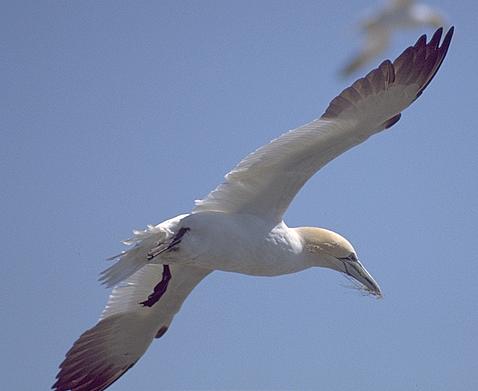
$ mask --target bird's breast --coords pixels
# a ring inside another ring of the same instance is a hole
[[[198,266],[212,269],[252,275],[270,276],[290,273],[304,269],[300,264],[300,257],[302,245],[298,237],[284,223],[274,224],[250,215],[230,214],[215,212],[207,212],[189,215],[181,224],[189,229],[180,244],[179,251],[171,254]]]

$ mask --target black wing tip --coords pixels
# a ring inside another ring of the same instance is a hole
[[[428,86],[433,79],[440,68],[447,54],[454,32],[454,26],[451,26],[447,32],[443,40],[439,46],[443,29],[443,27],[438,28],[427,45],[431,47],[433,51],[437,52],[436,59],[433,67],[431,72],[428,76],[423,84],[418,91],[415,100],[419,97]]]
[[[454,34],[454,26],[451,26],[447,32],[443,40],[442,44],[442,48],[444,48],[445,53],[445,55],[451,42],[451,40]]]
[[[105,327],[110,329],[114,323],[123,314],[117,314],[101,320],[94,326],[86,331],[75,341],[73,345],[66,354],[64,359],[59,366],[59,370],[56,376],[56,380],[51,389],[57,391],[100,391],[104,390],[120,378],[137,362],[139,358],[137,358],[130,363],[117,364],[108,362],[108,357],[103,354],[102,345],[105,345],[104,335],[98,331]],[[98,359],[98,357],[103,357],[106,361]]]
[[[447,51],[454,33],[454,26],[451,26],[446,33],[441,43],[440,50],[441,48],[444,52],[445,55]],[[429,45],[435,42],[438,47],[441,40],[444,28],[440,26],[434,33],[427,45]]]
[[[76,379],[64,378],[60,372],[56,377],[56,382],[51,387],[52,390],[57,391],[73,391],[77,390],[86,391],[90,390],[103,391],[117,381],[130,369],[135,365],[137,360],[129,365],[118,369],[110,368],[106,368],[103,373],[92,373],[84,374]]]
[[[435,39],[439,42],[443,33],[443,27],[444,26],[440,27],[434,32],[430,41],[434,41]]]
[[[415,83],[419,85],[415,99],[419,97],[434,77],[441,65],[447,53],[454,31],[454,26],[451,26],[447,32],[442,42],[440,43],[444,28],[440,27],[433,34],[431,38],[427,43],[427,34],[421,35],[413,46],[406,48],[393,62],[388,59],[383,61],[378,67],[373,69],[365,76],[355,81],[352,86],[371,88],[370,83],[376,77],[380,78],[385,77],[387,84],[391,84],[397,81],[404,84]],[[340,113],[348,108],[353,103],[347,98],[350,94],[346,92],[351,88],[348,87],[332,100],[327,108],[321,117],[324,120],[336,118]],[[393,122],[390,126],[397,122]]]
[[[391,66],[389,65],[393,65],[392,64],[391,60],[387,59],[385,61],[384,59],[376,69]],[[373,71],[374,70],[370,71],[373,72]]]
[[[422,34],[417,40],[413,47],[419,47],[425,45],[426,45],[427,40],[427,36],[426,34]],[[439,32],[440,29],[439,29],[434,33],[437,34],[437,33],[441,34],[441,31]]]

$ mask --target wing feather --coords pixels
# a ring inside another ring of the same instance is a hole
[[[140,359],[155,337],[159,337],[164,334],[187,296],[192,290],[210,271],[205,269],[188,266],[170,265],[172,277],[169,283],[167,291],[153,307],[144,307],[138,303],[146,299],[162,276],[162,265],[148,264],[114,288],[98,323],[93,327],[82,334],[67,353],[65,360],[61,363],[56,383],[51,388],[57,391],[100,391],[105,389],[120,377]]]
[[[355,82],[330,102],[322,117],[285,134],[247,156],[230,172],[225,176],[225,181],[203,199],[197,201],[193,212],[216,211],[235,213],[249,213],[279,222],[294,197],[307,180],[318,170],[332,160],[349,149],[363,142],[372,135],[394,125],[400,118],[400,113],[420,95],[435,75],[446,55],[453,33],[453,26],[446,35],[441,45],[442,28],[438,29],[427,44],[425,35],[421,36],[414,46],[408,47],[393,63],[387,59],[377,68]]]

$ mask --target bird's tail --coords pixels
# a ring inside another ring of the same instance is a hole
[[[133,237],[122,242],[127,245],[133,245],[133,247],[119,254],[108,259],[109,260],[116,260],[116,263],[101,273],[99,280],[108,287],[112,287],[125,279],[129,277],[149,262],[148,254],[152,248],[156,247],[160,244],[166,242],[171,235],[171,232],[161,224],[154,226],[150,225],[144,230],[137,230],[133,231]]]

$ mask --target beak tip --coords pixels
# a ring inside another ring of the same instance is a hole
[[[378,300],[383,298],[383,295],[381,289],[377,286],[379,285],[373,286],[373,287],[362,284],[362,285],[360,288],[364,294],[368,296],[372,296],[376,299]]]
[[[379,285],[361,263],[356,259],[352,261],[348,259],[344,260],[345,259],[337,258],[340,262],[337,266],[336,270],[340,271],[354,283],[355,287],[362,291],[364,294],[373,296],[377,299],[383,298],[383,295]]]
[[[383,299],[383,295],[381,291],[379,290],[371,293],[373,294],[371,295],[375,296],[376,299]]]
[[[369,281],[368,280],[369,284],[364,284],[364,288],[369,294],[373,296],[377,299],[382,299],[383,297],[383,295],[380,286],[371,278],[372,281]]]

